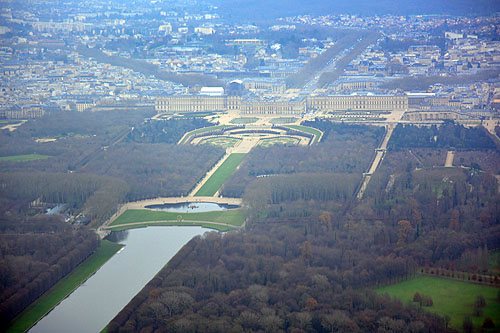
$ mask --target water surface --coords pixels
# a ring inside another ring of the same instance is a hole
[[[201,227],[174,226],[170,227],[152,227],[115,232],[110,235],[112,241],[117,241],[126,246],[115,255],[90,278],[57,306],[45,317],[36,324],[29,332],[58,333],[66,332],[79,333],[100,332],[119,312],[154,276],[178,251],[185,244],[194,237],[208,231]]]
[[[170,212],[187,213],[202,212],[213,211],[217,211],[237,208],[240,206],[236,205],[222,204],[207,202],[186,202],[182,203],[176,203],[146,206],[145,208],[156,209],[162,210]]]

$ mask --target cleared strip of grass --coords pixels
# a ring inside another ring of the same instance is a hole
[[[93,254],[70,273],[56,284],[15,318],[6,332],[24,332],[26,331],[79,286],[93,274],[120,249],[122,245],[105,240],[101,240],[101,245],[94,254]]]
[[[19,124],[23,121],[15,120],[0,120],[0,126],[2,126],[14,124]]]
[[[216,125],[218,126],[203,127],[205,128],[196,129],[187,133],[183,136],[179,142],[179,144],[183,144],[187,142],[190,137],[194,135],[203,133],[208,132],[226,127],[229,127],[226,125]]]
[[[243,117],[239,118],[236,118],[231,120],[230,123],[235,124],[248,124],[257,122],[259,119],[260,118],[250,117]]]
[[[314,135],[313,143],[315,143],[319,142],[323,134],[320,130],[311,127],[299,125],[287,125],[283,127],[286,127],[301,131]]]
[[[35,160],[46,159],[50,157],[51,156],[46,155],[36,154],[28,154],[24,155],[17,155],[0,157],[0,161],[17,162],[23,162]]]
[[[196,193],[195,196],[212,196],[216,193],[226,180],[231,174],[238,166],[246,155],[245,153],[234,153],[229,156],[215,172]]]
[[[400,299],[404,302],[412,301],[414,293],[418,292],[422,295],[432,296],[433,302],[433,306],[423,308],[429,311],[434,312],[442,316],[448,315],[451,319],[450,326],[457,329],[461,329],[464,317],[469,314],[476,328],[483,324],[484,318],[491,317],[497,328],[500,323],[500,303],[496,299],[499,288],[492,287],[453,280],[443,278],[426,276],[417,276],[415,279],[376,289],[376,292],[380,294],[388,293],[392,297],[396,297]],[[486,302],[486,306],[482,317],[472,317],[473,307],[475,298],[480,295],[484,295]]]
[[[168,225],[185,225],[185,222],[178,223],[177,221],[180,216],[183,221],[202,221],[223,223],[233,225],[236,227],[242,225],[246,217],[244,212],[240,209],[232,209],[228,210],[193,213],[180,213],[161,211],[155,211],[143,209],[129,209],[122,214],[110,225],[111,227],[118,226],[125,224],[140,222],[147,222],[162,221],[175,224],[165,224]],[[196,222],[192,225],[201,225],[200,223]],[[215,226],[207,224],[206,226],[209,227]]]

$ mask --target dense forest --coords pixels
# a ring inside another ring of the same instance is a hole
[[[181,139],[184,134],[195,129],[205,127],[212,126],[215,125],[202,118],[185,118],[180,119],[158,120],[148,120],[132,130],[127,139],[134,142],[141,143],[166,143],[175,144]]]
[[[74,215],[81,211],[90,221],[90,225],[99,226],[116,211],[119,204],[123,203],[130,188],[128,184],[124,181],[110,177],[87,174],[35,172],[10,172],[0,174],[0,206],[4,212],[10,212],[31,215],[44,212],[46,205],[59,204],[64,204],[68,212]]]
[[[370,291],[353,291],[366,286],[394,282],[413,275],[416,268],[415,263],[409,258],[394,256],[389,249],[384,254],[377,250],[377,246],[370,234],[371,228],[357,228],[355,232],[344,227],[340,229],[329,225],[328,213],[316,218],[292,219],[266,219],[255,223],[247,232],[224,235],[213,233],[194,239],[183,248],[162,272],[149,283],[108,326],[108,332],[129,331],[151,331],[214,332],[227,331],[231,332],[254,331],[276,332],[281,331],[299,332],[376,331],[380,328],[393,332],[408,326],[409,332],[444,331],[444,321],[434,315],[427,314],[416,308],[405,307],[400,302],[376,295]],[[364,237],[367,241],[359,243]]]
[[[18,215],[1,213],[0,218],[0,329],[4,330],[11,319],[73,269],[97,249],[99,242],[99,238],[94,232],[84,228],[75,228],[68,224],[59,216],[47,216],[23,217]]]
[[[496,146],[484,129],[480,127],[466,128],[462,125],[456,125],[451,122],[447,122],[440,126],[422,127],[411,125],[403,125],[399,124],[395,129],[388,144],[388,148],[396,150],[407,148],[439,148],[463,150],[477,150],[496,149]]]
[[[424,76],[411,76],[395,79],[381,85],[381,88],[388,89],[401,89],[405,91],[418,90],[425,90],[430,86],[436,84],[448,85],[461,84],[467,84],[497,78],[500,73],[500,70],[496,69],[489,69],[480,71],[474,74],[464,74],[449,76],[440,76],[436,75]]]
[[[305,147],[301,146],[274,146],[266,148],[256,147],[249,153],[240,167],[225,183],[222,192],[223,196],[238,197],[242,195],[247,185],[258,177],[282,174],[311,173],[351,173],[361,175],[367,168],[375,147],[381,139],[384,133],[383,128],[357,125],[352,126],[341,124],[337,124],[327,121],[319,121],[315,122],[305,122],[304,125],[315,127],[323,131],[324,135],[320,144]]]
[[[130,185],[130,189],[126,199],[130,201],[161,196],[177,196],[186,195],[202,177],[224,154],[224,149],[217,146],[210,145],[192,146],[194,145],[153,144],[120,143],[100,154],[100,158],[91,160],[81,171],[96,174],[106,175],[126,181]]]
[[[125,110],[87,113],[71,112],[55,112],[40,119],[29,121],[14,132],[0,131],[0,156],[13,156],[27,154],[45,155],[49,158],[23,162],[0,161],[1,172],[0,205],[6,211],[28,214],[39,213],[30,203],[37,200],[46,204],[66,203],[66,209],[73,214],[83,213],[93,226],[98,226],[113,214],[119,204],[126,201],[162,196],[175,196],[186,195],[207,170],[223,155],[224,149],[214,146],[175,145],[185,132],[197,128],[207,126],[209,122],[198,118],[176,119],[152,121],[144,119],[152,115],[152,111],[126,111]]]

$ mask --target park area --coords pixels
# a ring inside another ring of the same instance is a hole
[[[278,144],[283,145],[294,145],[299,143],[299,139],[291,137],[285,136],[279,136],[281,137],[277,137],[265,139],[261,139],[258,146],[267,147]]]
[[[424,276],[417,276],[416,278],[393,285],[379,288],[375,291],[379,294],[383,294],[387,293],[392,297],[396,297],[405,303],[413,301],[414,296],[417,291],[420,295],[430,296],[433,302],[432,306],[423,308],[437,314],[443,317],[448,316],[450,319],[449,325],[453,328],[461,330],[465,316],[469,316],[472,320],[474,327],[481,327],[485,318],[491,318],[497,328],[500,324],[500,303],[498,296],[500,289],[493,287],[436,277]],[[482,316],[473,316],[474,305],[476,297],[481,295],[484,297],[486,306],[482,309]]]
[[[121,230],[146,226],[151,225],[193,225],[206,227],[223,231],[232,230],[237,228],[242,225],[246,217],[244,212],[240,209],[233,209],[218,211],[214,211],[194,213],[180,213],[161,211],[157,211],[142,209],[133,209],[125,211],[108,227],[113,230]]]
[[[230,123],[235,124],[241,125],[245,124],[249,124],[257,122],[259,119],[255,117],[242,117],[240,118],[236,118],[231,120]]]
[[[216,137],[210,137],[200,140],[199,144],[210,144],[218,146],[225,148],[231,148],[236,146],[236,145],[242,140],[237,138],[226,136],[218,136]]]
[[[230,126],[224,125],[219,125],[215,126],[212,126],[200,128],[189,132],[184,135],[179,142],[179,144],[184,144],[189,142],[191,138],[195,136],[196,135],[213,131],[219,130]]]
[[[277,124],[275,125],[282,124],[288,124],[297,122],[300,119],[293,117],[282,117],[278,118],[274,118],[270,120],[271,125],[272,124]]]
[[[235,153],[231,154],[198,191],[194,196],[213,196],[219,189],[223,185],[226,180],[242,161],[246,154],[242,153]]]
[[[314,135],[314,140],[313,138],[312,143],[317,143],[320,141],[323,134],[320,130],[311,127],[299,125],[287,125],[284,127],[287,127],[296,130]]]
[[[24,162],[36,160],[45,159],[49,158],[51,156],[46,155],[34,154],[25,154],[27,155],[22,155],[6,156],[0,157],[0,162]]]

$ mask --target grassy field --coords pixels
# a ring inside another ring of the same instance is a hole
[[[274,118],[269,121],[273,124],[287,124],[296,122],[298,119],[299,118],[291,117],[282,117],[278,118]]]
[[[247,124],[254,123],[258,121],[258,118],[252,117],[244,117],[240,118],[236,118],[231,120],[230,123],[235,124]]]
[[[321,138],[323,133],[321,131],[314,128],[305,126],[297,125],[288,125],[284,127],[288,127],[297,130],[312,134],[314,135],[313,143],[315,143],[319,142]]]
[[[28,154],[24,155],[20,155],[8,156],[0,157],[0,163],[1,161],[14,162],[23,162],[35,160],[46,159],[50,157],[51,156],[46,155],[34,154]]]
[[[224,127],[229,127],[226,125],[216,125],[218,126],[214,126],[206,127],[194,130],[187,133],[182,137],[179,143],[180,144],[186,143],[191,136],[202,133],[209,132],[215,130],[220,129]]]
[[[200,144],[210,144],[220,146],[224,148],[234,147],[241,140],[237,138],[227,137],[229,136],[219,136],[217,137],[211,137],[204,139],[200,140]]]
[[[5,120],[0,120],[0,127],[1,127],[8,125],[15,124],[19,124],[23,121],[17,120],[7,120],[3,119]]]
[[[262,139],[259,143],[260,146],[267,147],[277,144],[288,145],[294,145],[298,143],[298,139],[291,137],[275,137],[277,138]]]
[[[216,193],[226,180],[231,174],[238,166],[241,162],[246,154],[242,153],[232,153],[224,162],[198,191],[194,196],[212,196]]]
[[[117,218],[110,226],[113,227],[125,224],[139,222],[168,221],[168,225],[203,225],[197,222],[215,222],[228,224],[236,227],[241,225],[244,221],[246,217],[241,209],[234,209],[218,211],[214,211],[194,213],[182,213],[162,211],[144,210],[132,209],[126,211]],[[216,227],[216,225],[205,224],[208,227]],[[185,221],[196,221],[196,223],[184,222]],[[183,222],[178,222],[179,216]]]
[[[497,251],[493,251],[490,253],[489,264],[489,270],[492,274],[496,274],[496,275],[500,274],[500,250],[495,250]]]
[[[404,302],[412,301],[414,293],[418,292],[422,295],[432,296],[434,306],[424,308],[443,316],[448,315],[451,319],[450,326],[457,329],[461,329],[464,317],[468,314],[471,318],[475,327],[482,325],[483,320],[488,317],[491,317],[496,326],[500,325],[500,303],[496,299],[499,288],[492,287],[436,277],[422,276],[418,276],[414,279],[389,286],[380,288],[375,291],[381,295],[387,292],[390,296],[399,298]],[[486,300],[486,306],[482,317],[472,317],[473,305],[477,295],[483,295]]]
[[[80,265],[75,268],[72,272],[62,279],[38,299],[28,307],[19,315],[13,321],[7,332],[24,332],[27,330],[67,296],[94,273],[120,249],[122,245],[103,240],[98,250]]]

